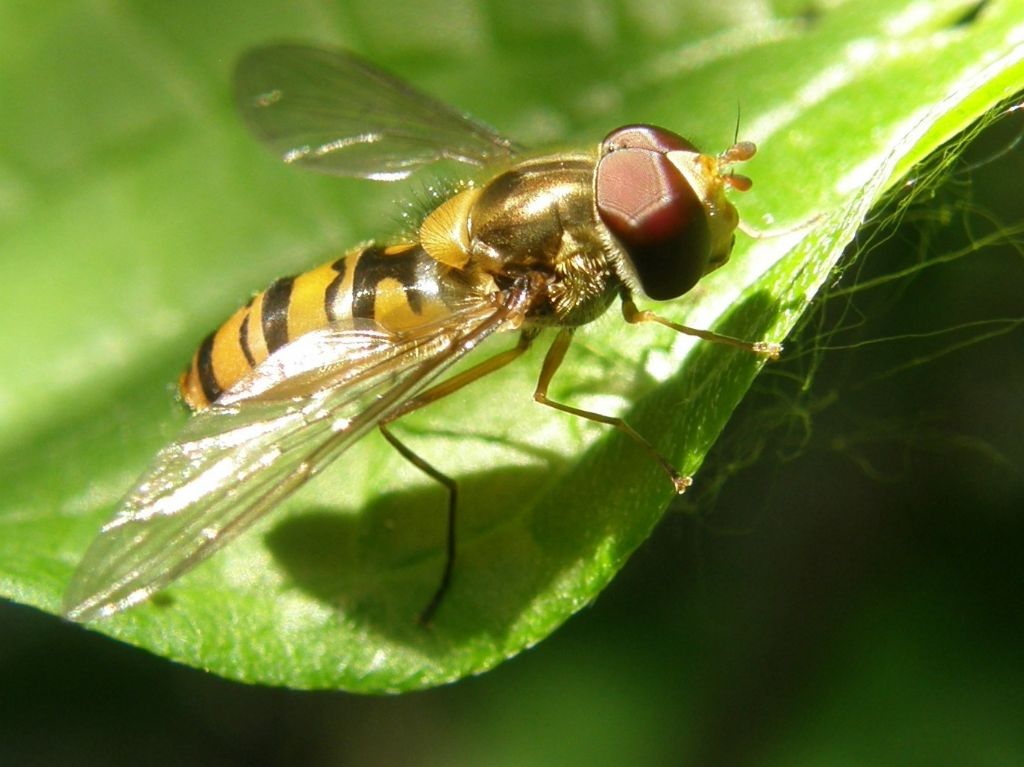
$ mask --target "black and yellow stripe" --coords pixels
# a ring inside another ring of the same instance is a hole
[[[253,298],[203,341],[179,382],[181,396],[193,410],[203,409],[285,344],[306,333],[353,317],[373,320],[384,329],[397,331],[409,329],[440,318],[450,311],[440,288],[447,267],[436,262],[419,245],[403,244],[392,246],[371,245],[353,250],[340,259],[294,277],[281,278]]]

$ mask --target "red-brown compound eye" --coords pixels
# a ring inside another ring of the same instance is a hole
[[[691,142],[675,133],[656,126],[644,124],[634,124],[621,127],[608,134],[603,141],[601,151],[602,155],[622,149],[645,149],[660,153],[679,150],[695,152],[699,151]]]
[[[674,151],[681,141],[688,151],[695,151],[689,143],[672,133],[650,126],[629,126],[613,132],[604,142],[596,174],[596,205],[599,216],[631,262],[644,293],[655,301],[679,297],[692,288],[705,272],[710,254],[710,230],[704,205],[682,174],[665,156],[665,151]]]

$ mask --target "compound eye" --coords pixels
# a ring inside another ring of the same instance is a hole
[[[646,148],[618,148],[603,155],[599,161],[595,181],[597,211],[602,221],[619,244],[632,264],[645,294],[656,301],[679,297],[692,288],[705,272],[710,254],[710,229],[704,205],[685,178],[662,152]]]
[[[670,151],[683,151],[698,152],[697,148],[686,139],[673,132],[656,126],[645,124],[634,124],[617,128],[606,136],[602,143],[601,155],[624,149],[644,149],[663,154]]]

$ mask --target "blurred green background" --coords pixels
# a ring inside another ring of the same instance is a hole
[[[1024,259],[1014,226],[1024,221],[1021,111],[995,121],[898,216],[909,192],[898,189],[852,249],[862,255],[787,343],[787,358],[764,373],[703,469],[699,481],[596,603],[539,646],[481,677],[420,694],[375,698],[246,687],[181,667],[27,608],[0,603],[0,764],[150,764],[707,765],[999,765],[1024,763],[1023,563],[1018,548],[1024,535],[1024,360],[1021,329],[990,321],[1024,316]],[[542,12],[538,8],[449,3],[439,7],[437,28],[405,27],[385,3],[351,3],[329,12],[313,2],[291,10],[308,27],[321,19],[330,40],[344,22],[349,42],[370,55],[395,45],[413,62],[441,36],[465,51],[475,44],[452,20],[482,14],[505,30],[500,38],[536,59],[535,70],[571,73],[587,61],[574,46],[600,47],[602,4],[578,2]],[[158,121],[138,129],[138,146],[75,147],[74,122],[132,120],[131,94],[91,91],[89,71],[71,59],[54,68],[72,80],[58,84],[47,126],[68,120],[62,133],[26,135],[23,145],[1,151],[0,180],[33,171],[32,181],[52,191],[67,171],[61,156],[87,156],[95,165],[132,165],[144,149],[183,128]],[[130,19],[157,17],[165,48],[187,47],[207,62],[236,54],[216,47],[222,31],[211,19],[202,39],[192,38],[205,11],[201,4],[70,3],[30,12],[13,4],[0,12],[19,22],[0,61],[45,44],[58,59],[83,18],[142,51],[151,45]],[[999,232],[994,244],[851,298],[842,290],[952,252]],[[275,38],[281,13],[257,6],[235,17],[250,39]],[[224,81],[188,97],[228,108]],[[7,185],[0,210],[17,210],[16,185]],[[53,85],[21,78],[7,92]],[[894,337],[957,328],[938,337],[899,340]],[[627,23],[616,45],[637,44]],[[766,12],[764,6],[743,4],[735,14]],[[102,62],[104,44],[98,41],[89,63]],[[539,76],[529,87],[557,89]],[[827,350],[883,338],[872,346]],[[93,189],[91,205],[108,199]]]

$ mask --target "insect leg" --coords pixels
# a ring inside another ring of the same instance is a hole
[[[507,365],[523,354],[529,347],[537,334],[535,331],[523,331],[516,347],[497,354],[478,364],[433,386],[411,399],[389,416],[385,423],[389,423],[407,414],[455,392],[478,379]]]
[[[397,450],[402,457],[431,478],[443,485],[447,489],[448,501],[446,547],[445,565],[440,582],[430,600],[420,614],[419,622],[424,625],[429,623],[449,585],[455,558],[455,520],[458,490],[456,481],[434,467],[400,441],[383,423],[379,429],[384,438]]]
[[[476,380],[510,363],[527,350],[536,334],[529,332],[523,332],[516,347],[496,355],[428,389],[408,402],[379,426],[382,435],[404,458],[427,475],[444,486],[448,493],[448,503],[445,563],[441,579],[434,593],[419,617],[419,622],[424,625],[429,624],[449,587],[456,557],[456,514],[458,490],[456,481],[438,470],[396,438],[388,428],[387,424],[408,413],[455,392]]]
[[[561,411],[596,422],[612,426],[629,437],[646,451],[657,461],[668,475],[677,493],[682,493],[693,482],[690,478],[681,475],[663,455],[650,443],[621,418],[609,416],[577,408],[550,400],[546,394],[554,375],[560,366],[570,345],[573,333],[573,328],[563,328],[556,337],[548,351],[543,363],[540,375],[533,398],[540,403]]]
[[[783,347],[778,343],[762,341],[750,342],[705,330],[693,328],[672,322],[649,311],[642,311],[637,308],[631,297],[623,295],[622,304],[622,313],[625,320],[631,324],[638,324],[652,322],[668,327],[678,332],[698,337],[713,342],[732,346],[766,357],[771,360],[778,360]]]

